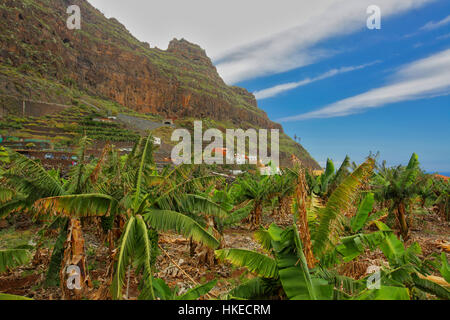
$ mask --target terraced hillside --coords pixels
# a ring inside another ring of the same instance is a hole
[[[27,147],[26,144],[42,141],[47,143],[51,149],[61,149],[71,147],[80,136],[85,135],[94,140],[116,142],[129,142],[131,145],[138,139],[139,135],[132,131],[125,129],[121,124],[105,120],[103,114],[85,105],[69,107],[58,113],[48,115],[41,117],[22,117],[15,115],[7,115],[0,123],[0,131],[6,145],[14,145],[17,147]]]

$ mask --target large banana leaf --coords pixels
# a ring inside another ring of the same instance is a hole
[[[272,223],[269,227],[270,228],[266,229],[262,228],[254,233],[254,237],[268,253],[272,250],[272,241],[281,241],[281,235],[283,231],[281,228],[276,225],[277,224]]]
[[[415,183],[417,175],[418,175],[419,171],[419,165],[418,155],[415,153],[413,153],[407,166],[401,177],[401,182],[399,183],[403,186],[404,190],[408,188]]]
[[[388,260],[391,266],[395,266],[403,264],[405,262],[404,259],[406,252],[403,242],[399,240],[393,232],[389,232],[386,236],[384,240],[380,245],[380,248]],[[389,227],[382,223],[383,222],[375,221],[376,224],[380,231],[391,231]]]
[[[135,222],[136,233],[135,234],[136,238],[135,240],[136,244],[135,248],[136,252],[134,254],[139,266],[142,266],[143,273],[142,282],[142,288],[141,293],[139,297],[142,300],[155,299],[155,294],[153,288],[153,276],[151,267],[150,263],[151,259],[151,246],[150,241],[148,235],[148,230],[146,224],[141,215],[137,215]]]
[[[111,289],[113,299],[118,300],[122,299],[122,289],[125,282],[125,279],[127,267],[131,262],[135,249],[136,241],[135,234],[136,231],[135,226],[136,219],[133,215],[125,225],[124,230],[120,239],[119,251],[117,257],[117,262],[115,268],[115,273],[112,284]]]
[[[81,194],[77,195],[68,195],[46,198],[38,200],[34,205],[39,214],[52,214],[58,216],[63,216],[73,218],[78,218],[96,216],[107,216],[114,212],[116,208],[116,201],[110,196],[102,194]]]
[[[332,179],[335,172],[335,168],[333,163],[331,159],[327,159],[327,161],[326,168],[324,173],[321,177],[321,191],[324,195],[328,190],[328,189],[331,179]]]
[[[153,139],[151,135],[149,135],[146,140],[146,142],[141,156],[139,168],[137,174],[135,185],[135,189],[134,204],[133,206],[135,210],[136,211],[139,205],[139,201],[141,197],[141,191],[143,178],[145,174],[146,162],[153,162],[152,154],[153,150],[153,142],[152,144]]]
[[[180,213],[168,210],[148,209],[145,212],[144,219],[149,225],[159,231],[167,231],[172,230],[183,235],[187,238],[192,237],[193,240],[198,241],[212,248],[217,248],[219,244],[218,240],[213,237],[210,233],[203,228],[195,221],[189,217]]]
[[[254,206],[254,200],[248,200],[248,201],[244,206],[229,214],[227,218],[221,219],[220,222],[223,226],[227,226],[235,224],[241,221],[249,216]]]
[[[301,242],[295,233],[296,227],[290,227],[284,231],[281,237],[281,241],[273,241],[273,246],[275,253],[279,276],[284,291],[289,299],[294,300],[305,300],[328,299],[332,297],[332,288],[326,281],[322,281],[318,279],[312,279],[301,246]]]
[[[11,300],[9,301],[18,300],[33,300],[33,299],[21,296],[8,294],[0,293],[0,301],[4,301]]]
[[[1,249],[0,252],[0,273],[2,273],[8,270],[8,269],[12,269],[25,264],[30,260],[30,253],[28,250],[24,249]]]
[[[204,213],[204,214],[216,216],[220,218],[224,218],[228,217],[228,212],[223,208],[219,205],[208,199],[202,196],[193,194],[181,194],[181,195],[174,197],[173,200],[176,201],[180,209],[184,212],[192,214],[200,213]]]
[[[277,265],[276,261],[272,258],[266,255],[253,251],[242,249],[222,249],[220,250],[216,250],[216,256],[221,260],[227,260],[235,266],[240,267],[246,267],[250,272],[254,272],[262,277],[269,278],[274,278],[278,277],[278,272]]]
[[[356,215],[352,218],[351,223],[351,227],[354,232],[361,230],[367,221],[368,219],[369,213],[372,211],[374,202],[375,202],[374,195],[373,193],[368,193],[358,208]]]
[[[25,201],[27,199],[19,197],[21,198],[16,198],[9,201],[0,205],[0,219],[4,218],[10,214],[19,210],[27,205]]]
[[[12,164],[12,174],[16,173],[26,179],[33,182],[33,185],[38,188],[40,193],[44,193],[48,196],[56,196],[63,195],[65,191],[64,190],[60,181],[59,181],[46,170],[38,163],[18,153],[14,152],[11,156]]]
[[[441,258],[441,262],[442,264],[439,270],[441,274],[448,283],[450,283],[450,268],[447,259],[446,254],[443,252],[442,251]]]
[[[371,290],[367,289],[361,294],[354,298],[357,300],[410,300],[410,297],[408,289],[403,287],[387,286],[381,286],[380,289],[375,289]]]
[[[155,278],[153,281],[153,285],[154,291],[156,296],[162,300],[174,300],[177,298],[176,293],[176,291],[171,289],[163,279],[159,278]]]
[[[347,155],[340,167],[336,173],[331,180],[330,185],[328,189],[328,194],[331,194],[335,189],[343,180],[344,178],[350,174],[349,169],[350,165],[351,165],[350,161],[350,157]]]
[[[383,231],[379,231],[368,234],[360,234],[354,235],[349,237],[341,238],[341,244],[336,246],[336,250],[340,255],[344,263],[355,259],[360,255],[364,253],[368,248],[373,250],[383,242],[390,234]]]
[[[212,281],[205,284],[199,285],[189,290],[185,293],[181,295],[176,297],[176,300],[197,300],[197,299],[211,291],[215,286],[217,283],[217,279]]]
[[[413,274],[412,277],[415,286],[424,291],[428,293],[436,295],[439,298],[447,300],[450,300],[450,291],[446,288],[436,283],[426,279],[421,278],[415,274]]]

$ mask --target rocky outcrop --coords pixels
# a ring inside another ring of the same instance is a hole
[[[239,127],[276,128],[282,130],[281,125],[270,121],[265,112],[259,109],[254,96],[243,88],[227,86],[220,77],[205,51],[198,46],[185,40],[173,40],[166,51],[151,47],[137,40],[115,19],[108,19],[85,0],[58,0],[48,1],[42,0],[26,1],[4,0],[0,6],[1,30],[0,64],[11,66],[24,73],[33,74],[99,96],[113,100],[122,105],[142,113],[155,113],[167,117],[211,118],[220,121],[228,121]],[[77,4],[81,7],[82,21],[81,30],[69,30],[66,26],[66,8],[72,4]],[[314,159],[307,159],[312,166],[318,166]]]

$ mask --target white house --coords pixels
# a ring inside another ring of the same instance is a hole
[[[244,155],[237,154],[235,158],[236,160],[236,164],[241,165],[246,163],[246,156]]]

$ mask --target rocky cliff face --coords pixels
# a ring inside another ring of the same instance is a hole
[[[258,108],[254,96],[244,89],[226,85],[220,77],[211,61],[203,49],[185,40],[173,40],[167,50],[159,50],[137,40],[116,19],[107,19],[85,0],[31,0],[25,1],[3,0],[0,6],[1,28],[0,65],[16,68],[17,72],[54,81],[65,86],[75,87],[89,94],[104,97],[142,113],[155,113],[167,117],[186,118],[209,118],[220,121],[225,121],[239,127],[274,128],[283,129],[280,125],[270,121],[265,113]],[[82,18],[81,30],[70,30],[66,27],[67,7],[73,4],[80,5]],[[318,165],[299,144],[299,151],[305,163],[314,168]],[[0,88],[7,93],[15,93],[16,87],[3,84]]]

